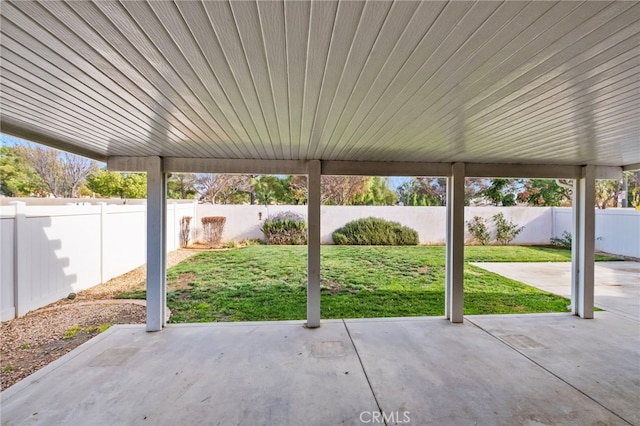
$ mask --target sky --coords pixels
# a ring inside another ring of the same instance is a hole
[[[31,142],[0,133],[0,145],[4,146],[8,146],[25,145],[31,143]]]

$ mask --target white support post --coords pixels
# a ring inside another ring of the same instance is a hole
[[[573,208],[572,276],[571,307],[574,314],[586,319],[593,318],[594,306],[594,272],[595,250],[595,167],[589,165],[582,168],[582,177],[574,181],[572,209]]]
[[[307,318],[306,327],[311,328],[316,328],[320,326],[320,245],[321,199],[320,189],[321,181],[321,164],[319,160],[312,160],[308,162],[307,178],[308,186],[308,260],[307,305]]]
[[[463,315],[464,285],[463,281],[464,265],[464,201],[465,179],[465,163],[456,163],[452,165],[450,174],[447,179],[447,188],[446,247],[446,277],[445,300],[445,316],[453,323],[463,323]]]
[[[146,286],[147,294],[146,299],[147,331],[160,331],[165,323],[166,293],[166,176],[163,171],[162,158],[158,157],[147,157],[147,281]]]

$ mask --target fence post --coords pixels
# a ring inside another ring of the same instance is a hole
[[[14,232],[14,239],[13,243],[14,249],[14,264],[13,289],[15,318],[26,314],[29,309],[30,292],[31,288],[23,282],[28,264],[26,233],[26,202],[14,201],[9,203],[13,205],[15,209]]]
[[[104,202],[97,203],[100,207],[100,236],[99,234],[100,242],[100,283],[105,283],[105,254],[106,250],[105,245],[105,224],[107,216],[107,212],[106,208],[107,204]]]

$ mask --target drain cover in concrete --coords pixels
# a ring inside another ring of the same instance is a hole
[[[505,341],[509,344],[519,349],[531,349],[544,348],[544,346],[538,342],[524,335],[507,335],[500,338]]]
[[[317,358],[344,357],[346,354],[345,348],[343,342],[339,341],[327,341],[323,342],[315,343],[312,346],[312,355]]]
[[[113,348],[111,349],[107,349],[98,355],[92,360],[90,361],[88,365],[93,367],[114,366],[118,366],[124,363],[136,353],[140,349],[136,348]]]

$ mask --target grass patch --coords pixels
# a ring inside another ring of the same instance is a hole
[[[71,327],[64,333],[63,338],[64,339],[72,339],[80,330],[81,332],[81,328],[79,325],[75,325]]]
[[[252,321],[304,319],[306,315],[306,246],[250,246],[236,250],[203,252],[167,270],[168,289],[167,300],[172,313],[171,322]],[[445,248],[440,246],[420,247],[322,246],[321,301],[323,318],[349,318],[444,315]],[[465,268],[465,314],[490,314],[564,312],[568,310],[569,300],[467,264]],[[561,262],[570,260],[570,251],[548,247],[492,246],[473,246],[465,248],[465,261],[470,262]],[[120,294],[120,298],[145,298],[145,292],[142,283],[140,289]],[[600,256],[599,260],[615,260],[607,256]]]
[[[96,332],[99,334],[105,331],[111,327],[111,324],[107,323],[103,324],[94,326],[89,326],[84,330],[88,333],[92,333]]]
[[[571,250],[551,247],[525,246],[465,246],[465,262],[571,262]],[[594,256],[596,261],[618,261],[624,259],[610,255],[598,253]]]

